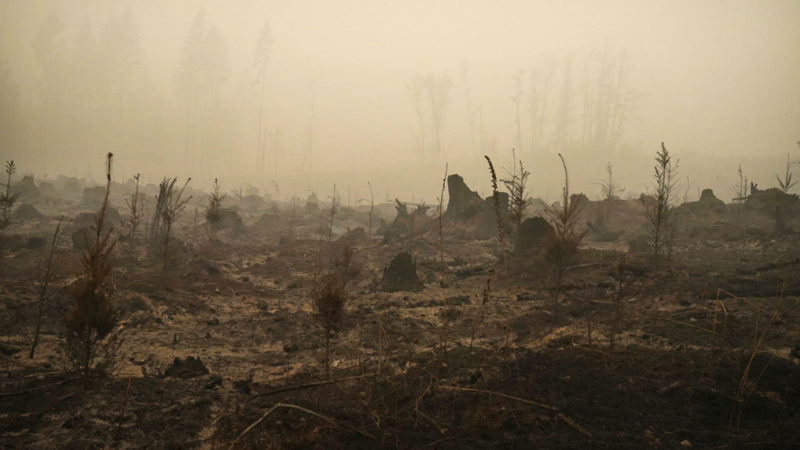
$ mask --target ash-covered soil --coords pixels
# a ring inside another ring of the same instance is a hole
[[[399,205],[378,205],[370,222],[369,206],[340,207],[331,221],[329,205],[300,202],[255,202],[252,197],[232,197],[224,204],[240,218],[219,230],[211,241],[203,213],[205,194],[198,192],[178,223],[176,235],[180,242],[166,271],[142,234],[132,246],[126,235],[124,202],[131,185],[113,185],[112,205],[120,212],[114,224],[113,300],[122,313],[117,368],[109,375],[94,374],[87,383],[67,368],[59,344],[71,286],[80,274],[80,253],[70,236],[84,226],[78,212],[95,213],[97,205],[78,192],[33,196],[11,226],[3,259],[0,312],[0,446],[7,448],[292,448],[677,448],[797,448],[800,444],[800,239],[798,218],[787,213],[777,233],[765,208],[725,205],[724,210],[684,205],[671,259],[658,263],[634,245],[644,237],[644,215],[639,201],[585,202],[580,226],[594,225],[566,270],[556,307],[553,270],[538,248],[516,249],[513,228],[498,238],[495,223],[479,211],[471,218],[445,215],[440,232],[436,209],[399,212]],[[346,302],[342,320],[330,336],[330,378],[325,368],[325,334],[311,303],[317,282],[330,271],[346,274]],[[57,252],[41,341],[33,358],[28,357],[46,246],[60,215],[76,218]],[[410,254],[423,289],[387,292],[381,282],[389,263],[401,252]],[[541,214],[535,203],[526,216]]]

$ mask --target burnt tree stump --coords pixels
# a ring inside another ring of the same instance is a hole
[[[399,252],[392,260],[389,266],[384,269],[383,275],[379,289],[387,292],[410,291],[419,291],[425,287],[418,277],[416,271],[416,263],[410,254],[406,252]]]

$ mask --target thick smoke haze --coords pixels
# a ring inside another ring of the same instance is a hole
[[[730,199],[739,163],[747,177],[763,187],[776,185],[774,174],[783,171],[787,153],[800,158],[800,1],[328,1],[202,1],[0,0],[0,157],[16,160],[21,172],[51,177],[60,174],[101,179],[95,168],[108,150],[115,153],[120,181],[140,171],[151,183],[165,176],[192,176],[194,186],[207,188],[216,177],[228,190],[249,184],[279,199],[315,191],[327,196],[334,182],[353,199],[366,198],[370,180],[378,196],[435,201],[446,163],[482,194],[490,190],[482,154],[489,154],[499,167],[511,168],[512,147],[532,172],[531,195],[554,200],[561,182],[559,151],[567,160],[574,189],[595,199],[608,162],[629,196],[647,190],[655,153],[662,141],[680,161],[681,192],[693,200],[701,188],[712,187],[720,198]]]

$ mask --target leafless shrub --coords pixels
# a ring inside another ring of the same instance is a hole
[[[34,319],[34,333],[29,354],[29,358],[34,358],[36,348],[39,342],[41,328],[47,303],[51,298],[51,294],[49,290],[52,279],[57,270],[56,251],[63,237],[63,232],[67,225],[62,215],[59,219],[43,262],[43,271],[40,278],[37,293],[37,302],[36,315]]]
[[[174,238],[172,236],[174,224],[192,197],[184,197],[184,193],[191,179],[189,177],[181,188],[175,188],[177,178],[168,179],[164,178],[159,185],[159,191],[149,229],[151,244],[151,248],[162,264],[165,273],[169,265]]]
[[[325,360],[326,374],[329,379],[331,375],[330,366],[330,344],[333,332],[339,328],[344,314],[344,308],[346,301],[346,294],[344,285],[341,281],[336,273],[329,273],[320,278],[315,285],[312,294],[312,303],[314,315],[323,328],[325,340]]]

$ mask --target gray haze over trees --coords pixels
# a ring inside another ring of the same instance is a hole
[[[372,180],[378,198],[404,196],[435,200],[438,176],[446,162],[485,194],[482,154],[490,155],[499,168],[512,168],[512,147],[531,172],[531,195],[555,199],[560,191],[558,152],[570,157],[573,190],[597,199],[608,162],[631,197],[646,189],[653,151],[665,140],[682,161],[682,188],[690,199],[698,195],[694,190],[709,187],[725,197],[740,163],[752,180],[768,186],[790,152],[796,158],[800,124],[800,3],[790,0],[766,2],[548,1],[449,1],[369,2],[302,0],[294,2],[155,2],[0,0],[0,156],[16,160],[21,173],[103,178],[89,168],[98,155],[114,152],[122,179],[142,172],[143,182],[156,183],[164,176],[191,177],[207,189],[214,178],[234,190],[246,182],[278,198],[325,189],[335,181],[354,192],[353,198],[368,198],[367,180]]]

